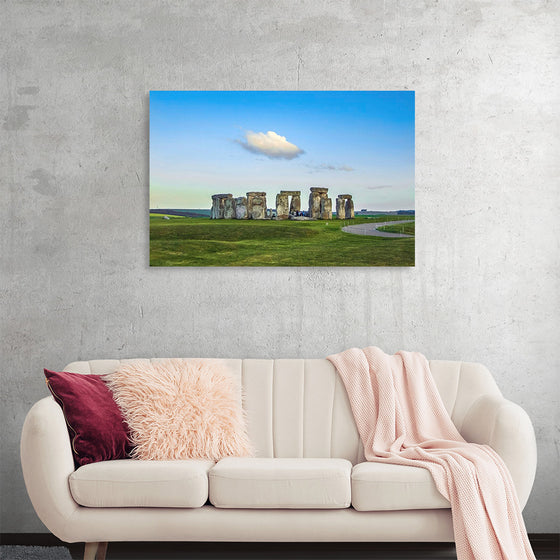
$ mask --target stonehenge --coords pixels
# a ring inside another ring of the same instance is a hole
[[[354,208],[354,204],[352,199],[352,195],[347,194],[338,195],[336,202],[336,209],[337,219],[351,219],[355,217]]]
[[[311,192],[309,198],[309,217],[317,219],[332,219],[332,200],[327,197],[328,189],[321,187],[310,187]]]
[[[348,219],[353,219],[355,216],[354,208],[354,204],[352,199],[351,197],[346,199],[345,211],[347,220]]]
[[[235,198],[235,219],[247,219],[247,198],[242,196]]]
[[[301,211],[301,191],[288,191],[288,193],[292,193],[291,195],[292,197],[290,203],[290,214],[296,214]]]
[[[230,194],[229,197],[225,198],[223,208],[224,206],[224,219],[234,219],[236,216],[236,202]]]
[[[320,218],[318,219],[324,220],[328,220],[332,219],[332,199],[325,197],[321,199],[320,210]]]
[[[336,211],[337,219],[344,219],[345,217],[345,200],[338,196],[336,200]]]
[[[234,198],[232,194],[220,194],[212,195],[212,205],[210,215],[210,219],[265,219],[267,211],[266,200],[266,192],[248,192],[246,197],[243,196]]]
[[[288,195],[282,193],[277,194],[276,199],[277,219],[288,219],[289,215],[289,202]]]
[[[282,219],[280,220],[288,219],[290,215],[294,215],[301,211],[301,191],[290,191],[282,190],[276,197],[276,219]]]
[[[225,219],[225,201],[232,198],[232,194],[214,194],[212,198],[211,219]]]
[[[267,208],[266,192],[258,191],[247,192],[245,196],[234,197],[231,193],[212,195],[212,205],[210,215],[210,219],[270,219],[285,220],[297,216],[306,215],[301,210],[301,191],[281,190],[276,196],[276,210]],[[309,219],[332,220],[332,199],[328,197],[328,188],[322,187],[310,187],[308,216],[298,219]],[[341,194],[336,197],[336,213],[338,219],[354,219],[354,203],[350,194]]]
[[[251,192],[247,192],[247,217],[250,219],[265,219],[267,211],[266,192],[258,192],[255,191]]]

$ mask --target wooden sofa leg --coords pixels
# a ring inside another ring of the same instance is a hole
[[[100,542],[97,551],[97,556],[96,560],[106,560],[106,555],[108,544],[107,542]]]
[[[108,543],[106,542],[88,542],[90,543],[85,543],[84,560],[105,560]]]
[[[84,555],[84,560],[96,560],[96,557],[98,549],[100,543],[96,542],[86,542],[85,544]]]

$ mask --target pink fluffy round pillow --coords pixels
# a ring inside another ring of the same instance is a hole
[[[157,361],[139,360],[125,363],[114,373],[105,376],[105,380],[129,427],[131,441],[134,446],[131,456],[138,459],[160,460],[202,458],[217,460],[229,456],[251,456],[251,448],[242,407],[239,384],[224,363],[217,360],[167,359]]]

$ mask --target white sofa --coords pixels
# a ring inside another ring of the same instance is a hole
[[[421,468],[365,463],[362,447],[343,385],[331,363],[324,359],[224,359],[242,383],[249,433],[257,459],[226,458],[215,465],[209,461],[109,461],[87,465],[75,470],[69,437],[61,409],[51,396],[34,404],[24,423],[21,444],[21,460],[27,490],[38,516],[52,533],[65,542],[86,542],[86,558],[104,558],[104,542],[119,541],[454,541],[449,504],[437,491],[428,471]],[[490,444],[502,457],[511,472],[522,508],[529,497],[536,470],[536,442],[530,418],[519,406],[503,398],[489,371],[480,364],[446,361],[430,361],[431,369],[444,403],[458,429],[467,441]],[[120,366],[118,359],[72,362],[64,370],[84,374],[113,372]]]

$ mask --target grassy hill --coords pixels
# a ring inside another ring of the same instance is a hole
[[[380,216],[372,218],[358,217],[352,220],[308,221],[244,220],[215,220],[174,216],[164,219],[162,214],[150,213],[150,266],[414,266],[414,238],[386,238],[348,234],[340,230],[345,225],[375,222],[409,220],[411,216]],[[406,233],[414,233],[413,228],[407,228]]]

